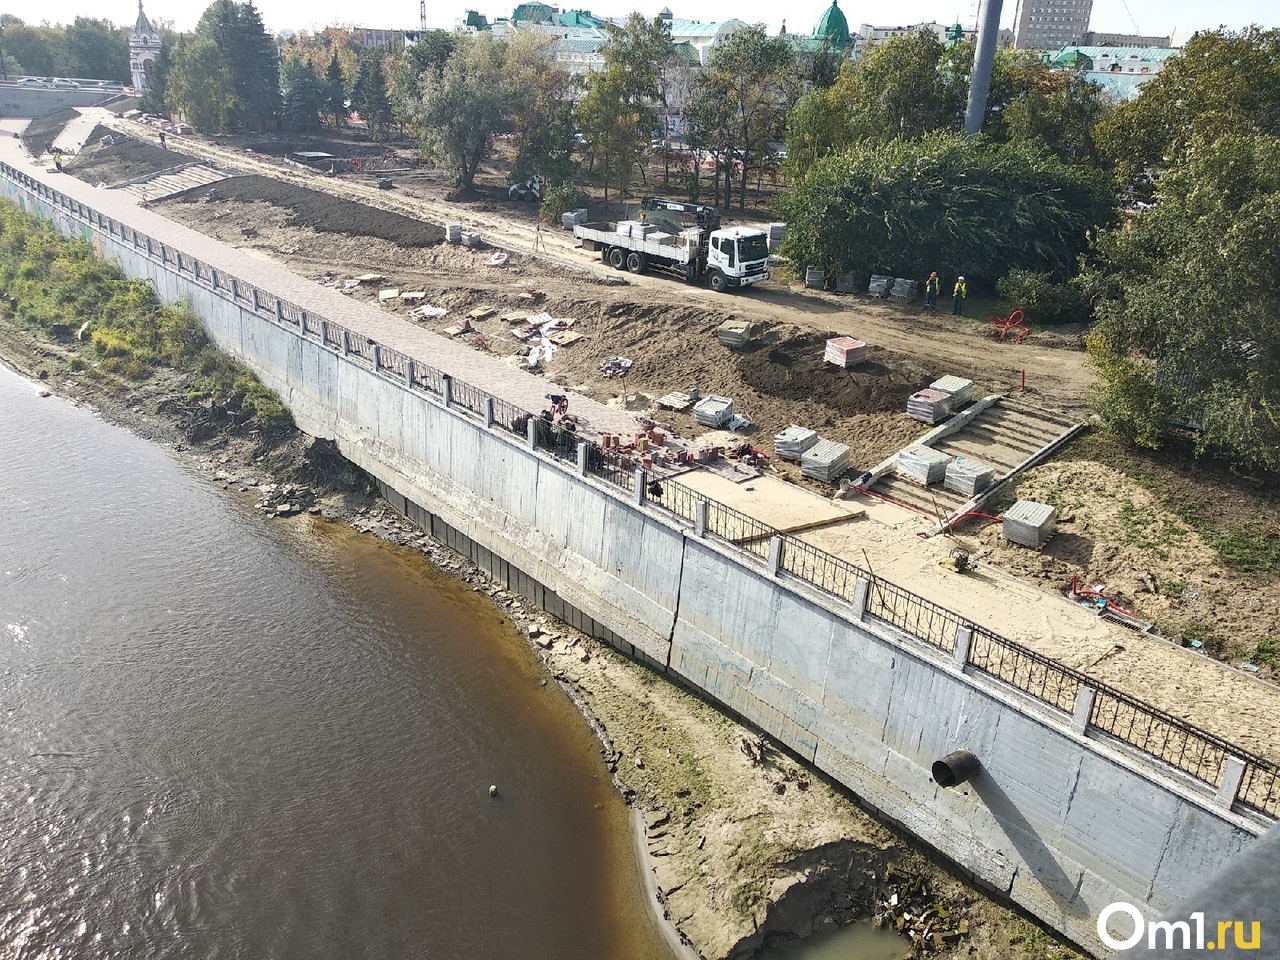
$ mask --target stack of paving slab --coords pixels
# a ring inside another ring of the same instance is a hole
[[[571,230],[577,225],[585,224],[587,220],[587,208],[579,208],[572,211],[566,212],[562,214],[562,225],[564,229]]]
[[[929,423],[934,423],[949,416],[951,408],[951,399],[950,395],[941,391],[929,389],[919,391],[908,398],[907,409],[908,415],[914,419]]]
[[[890,298],[897,302],[904,303],[913,301],[917,298],[918,290],[918,281],[901,278],[895,278],[889,294]]]
[[[834,481],[843,475],[849,469],[850,451],[849,446],[832,441],[819,439],[816,443],[803,453],[801,459],[801,472],[803,476],[828,482]]]
[[[943,481],[947,474],[950,457],[942,452],[920,444],[913,444],[900,451],[897,458],[897,474],[926,486]]]
[[[836,292],[841,293],[852,293],[856,292],[856,274],[852,272],[847,272],[837,276],[835,287]]]
[[[770,223],[768,226],[768,249],[772,252],[777,250],[780,246],[786,234],[786,223]]]
[[[753,334],[753,328],[750,322],[737,320],[725,320],[717,329],[717,337],[721,344],[732,347],[741,347],[750,342]]]
[[[806,288],[815,289],[822,289],[825,284],[825,270],[822,268],[811,266],[806,269],[805,284]]]
[[[866,358],[867,346],[865,342],[847,336],[843,336],[827,340],[824,353],[824,360],[845,369],[853,367],[864,362]]]
[[[948,489],[972,497],[988,487],[994,478],[995,469],[970,458],[958,456],[946,466],[944,486]]]
[[[1050,505],[1027,500],[1019,500],[1006,511],[1003,518],[1002,535],[1006,540],[1037,549],[1043,546],[1053,534],[1056,526],[1056,509]]]
[[[951,411],[958,410],[971,402],[974,384],[972,380],[949,375],[940,378],[932,383],[928,389],[948,394],[951,398]]]
[[[818,434],[813,430],[795,425],[791,425],[782,431],[774,435],[775,454],[780,458],[795,461],[800,461],[805,453],[819,442]]]
[[[711,394],[694,404],[694,417],[700,425],[716,428],[724,427],[734,418],[734,407],[732,398]]]
[[[463,229],[462,224],[456,223],[452,223],[445,226],[445,237],[448,243],[457,243],[461,242]]]
[[[890,291],[895,278],[879,275],[872,275],[868,289],[868,294],[875,297],[886,298],[890,295]]]

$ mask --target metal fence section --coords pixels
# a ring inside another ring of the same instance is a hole
[[[1008,640],[981,627],[973,627],[967,662],[983,672],[1000,679],[1040,700],[1067,712],[1073,711],[1081,687],[1087,678],[1055,661],[1024,646]]]
[[[872,577],[866,604],[865,613],[909,633],[931,645],[948,652],[952,650],[958,628],[972,624],[957,614],[903,588],[877,577]]]
[[[850,562],[826,552],[809,543],[784,535],[780,569],[821,589],[843,600],[851,602],[854,598],[856,582],[860,578],[871,580],[870,574]]]
[[[859,577],[869,581],[865,613],[944,651],[953,651],[958,627],[972,630],[967,664],[1063,712],[1071,712],[1084,685],[1096,690],[1089,726],[1214,787],[1222,783],[1228,757],[1236,757],[1246,765],[1235,798],[1238,803],[1273,818],[1280,817],[1280,764],[1255,755],[1017,643],[975,625],[959,615],[792,536],[783,536],[780,569],[844,601],[852,600]],[[246,301],[272,322],[278,320],[320,338],[327,347],[359,356],[372,365],[376,349],[379,366],[389,374],[408,378],[408,358],[346,327],[307,315],[301,307],[215,269],[174,247],[169,247],[74,200],[2,162],[0,174],[109,235],[144,251],[147,257],[215,289],[229,299]],[[679,517],[695,522],[699,500],[706,503],[708,533],[759,556],[768,555],[770,538],[781,535],[779,530],[725,505],[710,500],[674,480],[660,481],[648,499]],[[450,381],[452,406],[480,418],[491,403],[494,425],[524,440],[533,413],[461,381]],[[588,444],[588,472],[620,489],[635,491],[637,459],[603,448],[593,442]],[[539,447],[557,459],[576,462],[578,437],[558,434],[539,420]],[[414,363],[411,389],[442,397],[445,374],[429,365]]]

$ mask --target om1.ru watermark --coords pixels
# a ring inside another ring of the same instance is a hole
[[[1146,921],[1137,906],[1124,902],[1115,902],[1104,908],[1097,921],[1097,933],[1102,942],[1111,949],[1123,951],[1135,947],[1145,940],[1149,949],[1193,949],[1204,950],[1227,949],[1233,945],[1227,941],[1232,940],[1237,950],[1259,950],[1261,945],[1261,926],[1259,921],[1253,921],[1246,930],[1246,921],[1218,921],[1214,939],[1206,940],[1203,911],[1191,913],[1187,921]],[[1125,939],[1118,939],[1108,930],[1110,919],[1117,914],[1125,914],[1133,921],[1134,932]]]

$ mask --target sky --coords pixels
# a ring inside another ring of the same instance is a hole
[[[1252,23],[1267,27],[1280,27],[1280,7],[1272,0],[1131,0],[1094,0],[1091,28],[1097,31],[1159,35],[1225,26],[1236,30]],[[763,22],[776,33],[786,13],[788,31],[809,33],[830,0],[804,0],[786,5],[770,0],[558,0],[563,9],[585,8],[600,16],[622,16],[634,9],[651,16],[668,5],[676,17],[707,21],[736,18],[752,23]],[[352,25],[391,29],[413,29],[419,25],[419,0],[276,0],[255,0],[269,31],[316,29],[331,25]],[[978,0],[894,0],[878,3],[838,0],[854,31],[862,22],[888,27],[927,21],[976,23]],[[137,16],[136,0],[41,0],[36,17],[30,3],[0,0],[0,12],[9,11],[29,22],[69,23],[77,16],[105,18],[120,24],[132,24]],[[486,6],[486,0],[427,0],[427,23],[431,28],[451,28],[469,7],[491,18],[510,15],[518,0],[505,0],[506,6]],[[170,21],[177,30],[191,30],[207,4],[201,0],[144,0],[146,12],[153,21]],[[1003,0],[1002,24],[1011,27],[1017,0]]]

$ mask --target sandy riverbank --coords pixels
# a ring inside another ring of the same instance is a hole
[[[17,371],[138,434],[170,446],[188,465],[229,489],[256,496],[265,520],[284,504],[346,523],[415,551],[484,594],[528,636],[547,670],[594,724],[619,791],[636,808],[653,888],[674,936],[703,958],[752,958],[773,943],[810,935],[833,924],[879,915],[892,924],[915,904],[915,920],[903,920],[903,952],[1018,959],[1068,957],[1072,951],[1027,920],[976,890],[921,849],[859,808],[855,799],[764,742],[758,735],[650,670],[565,626],[493,582],[462,558],[418,530],[374,496],[367,478],[336,455],[332,447],[297,432],[270,446],[240,429],[197,414],[185,403],[184,374],[161,369],[145,382],[122,386],[70,371],[67,360],[77,347],[47,341],[11,323],[0,323],[0,358]],[[884,903],[897,892],[900,906],[887,912]]]

